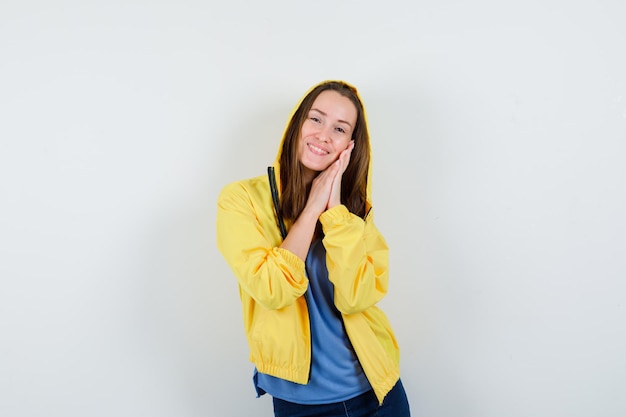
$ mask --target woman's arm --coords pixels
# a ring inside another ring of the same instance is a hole
[[[360,312],[376,304],[386,295],[388,288],[388,247],[383,237],[374,225],[372,211],[367,215],[365,220],[349,212],[345,206],[341,205],[325,212],[320,218],[325,236],[323,242],[327,252],[327,265],[330,280],[335,286],[335,305],[343,314],[351,314]]]
[[[290,250],[276,246],[280,241],[280,235],[275,224],[270,199],[268,201],[266,213],[258,207],[265,207],[261,193],[254,189],[250,191],[241,183],[233,183],[224,188],[218,197],[217,224],[217,243],[219,249],[235,274],[241,288],[259,303],[268,309],[278,309],[293,304],[297,298],[303,295],[309,285],[305,273],[304,262]],[[255,194],[255,203],[251,194]]]

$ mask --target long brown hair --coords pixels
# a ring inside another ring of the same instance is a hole
[[[347,207],[349,211],[362,218],[366,215],[367,195],[367,180],[370,161],[370,144],[369,135],[365,119],[364,108],[355,88],[347,83],[336,81],[327,81],[316,86],[306,95],[290,120],[284,135],[280,159],[280,178],[282,187],[281,204],[281,214],[286,219],[295,221],[305,207],[308,197],[308,191],[304,178],[304,169],[298,158],[298,142],[300,138],[301,129],[316,98],[323,92],[329,90],[335,91],[351,100],[357,111],[357,118],[352,137],[355,143],[348,166],[342,177],[341,196],[341,202]]]

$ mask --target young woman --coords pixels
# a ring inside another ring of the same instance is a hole
[[[374,416],[409,417],[409,405],[399,376],[399,348],[386,316],[376,305],[386,294],[388,286],[388,247],[374,224],[370,200],[370,144],[364,108],[356,89],[345,82],[329,81],[313,87],[297,106],[287,125],[276,162],[266,175],[230,184],[223,189],[218,200],[217,233],[218,247],[238,279],[245,331],[255,369],[253,380],[258,394],[269,393],[273,398],[275,416]]]

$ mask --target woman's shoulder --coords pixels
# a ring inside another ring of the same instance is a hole
[[[245,197],[255,199],[261,196],[266,196],[269,192],[269,183],[266,175],[262,175],[250,178],[229,183],[222,188],[218,198],[220,201],[235,197]]]

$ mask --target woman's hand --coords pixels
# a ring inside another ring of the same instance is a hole
[[[349,163],[352,150],[354,147],[354,141],[350,141],[347,148],[341,152],[337,160],[326,169],[319,174],[313,181],[306,205],[304,210],[319,217],[324,211],[337,205],[341,204],[341,182],[343,173],[345,172]]]
[[[340,155],[337,161],[332,165],[338,165],[337,171],[334,177],[327,206],[326,208],[329,209],[341,204],[341,187],[342,177],[348,166],[353,148],[354,148],[354,140],[351,140],[347,147]]]
[[[339,159],[323,171],[313,180],[304,211],[312,214],[317,218],[328,208],[332,187],[335,179],[340,169]]]
[[[305,261],[315,230],[318,219],[328,206],[333,183],[340,169],[340,165],[339,160],[333,163],[313,180],[305,207],[292,226],[280,247],[289,250],[302,260]]]

